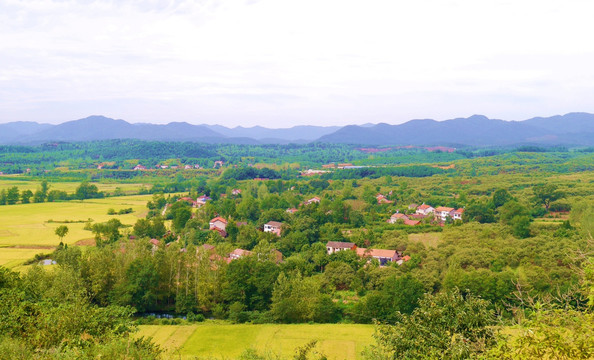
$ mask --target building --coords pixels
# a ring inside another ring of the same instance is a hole
[[[242,192],[242,190],[240,189],[233,189],[231,193],[232,193],[232,195],[236,196],[241,194]]]
[[[314,197],[310,199],[305,201],[304,203],[305,205],[309,205],[313,203],[318,203],[320,202],[320,198],[318,197]]]
[[[139,164],[137,165],[132,169],[135,170],[146,170],[146,167],[142,165]]]
[[[263,228],[264,232],[271,232],[277,235],[277,236],[281,236],[281,230],[282,224],[281,222],[273,221],[269,221],[271,222],[266,223]]]
[[[289,208],[285,211],[288,213],[294,214],[295,213],[299,210],[295,208]]]
[[[441,221],[444,222],[446,221],[448,217],[453,217],[452,212],[456,209],[449,207],[443,207],[442,206],[435,208],[435,209],[434,213],[436,218]]]
[[[400,258],[400,254],[395,250],[376,249],[356,248],[357,255],[361,257],[366,257],[373,258],[379,260],[380,266],[384,266],[389,263],[398,261]]]
[[[376,197],[378,204],[387,204],[394,203],[394,201],[388,200],[384,195],[380,194],[379,193]]]
[[[464,214],[464,209],[462,208],[458,208],[460,209],[455,210],[451,213],[452,215],[453,220],[462,220],[463,212]]]
[[[199,207],[200,207],[206,204],[207,202],[212,200],[211,198],[205,195],[198,197],[198,198],[196,202],[196,206]]]
[[[396,213],[392,215],[388,221],[388,222],[394,224],[395,222],[396,224],[398,220],[402,220],[404,221],[409,219],[410,218],[406,215],[401,213]]]
[[[340,251],[349,250],[353,250],[357,249],[357,248],[356,244],[348,242],[340,242],[330,241],[326,244],[327,252],[329,255]]]
[[[237,248],[234,251],[229,254],[229,258],[232,260],[234,260],[239,259],[243,257],[252,255],[252,252],[250,251]]]
[[[419,206],[416,211],[417,214],[421,214],[425,216],[429,215],[430,213],[434,213],[435,209],[429,205],[423,204]]]
[[[228,224],[227,220],[221,217],[215,217],[209,221],[209,229],[212,229],[210,230],[217,228],[217,229],[226,230],[227,222]]]

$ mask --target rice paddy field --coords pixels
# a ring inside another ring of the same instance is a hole
[[[192,325],[141,325],[137,336],[152,337],[154,342],[166,350],[169,357],[187,359],[234,359],[247,349],[254,349],[261,352],[268,352],[290,358],[295,354],[295,349],[313,340],[318,340],[316,350],[326,355],[329,360],[353,360],[360,359],[363,349],[373,342],[372,335],[374,330],[372,325],[350,324],[297,324],[291,325],[269,324],[256,325],[250,324],[231,324],[211,322]]]

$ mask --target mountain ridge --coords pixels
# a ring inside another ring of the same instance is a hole
[[[230,128],[220,125],[196,125],[185,122],[171,122],[167,124],[131,123],[121,119],[114,119],[99,115],[94,115],[81,119],[69,121],[56,125],[20,121],[0,124],[0,144],[32,144],[55,141],[65,141],[69,142],[116,139],[160,140],[165,141],[189,141],[210,143],[259,144],[279,144],[320,142],[375,146],[394,145],[424,145],[429,146],[455,144],[471,146],[505,146],[519,144],[594,146],[594,114],[579,112],[547,117],[536,117],[521,121],[508,121],[489,118],[483,115],[475,115],[439,121],[431,119],[414,119],[401,124],[393,125],[385,123],[338,126],[324,126],[302,125],[285,128],[272,129],[260,126]]]

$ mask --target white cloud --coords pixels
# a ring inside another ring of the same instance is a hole
[[[590,98],[594,91],[593,50],[589,37],[594,31],[590,16],[594,7],[589,1],[422,0],[414,1],[373,0],[363,1],[334,0],[190,1],[163,1],[3,0],[0,7],[0,122],[23,120],[59,122],[94,114],[103,114],[132,121],[166,122],[175,120],[212,123],[279,126],[306,123],[402,122],[411,118],[431,117],[441,119],[479,113],[508,120],[573,111],[594,111]]]

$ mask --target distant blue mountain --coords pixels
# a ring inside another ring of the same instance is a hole
[[[281,129],[271,129],[258,126],[247,128],[242,127],[230,128],[218,125],[194,125],[183,122],[173,122],[165,125],[149,124],[134,124],[101,116],[93,116],[56,125],[40,124],[33,122],[14,122],[0,125],[0,144],[30,144],[54,141],[85,141],[115,139],[130,139],[176,141],[189,141],[210,143],[263,144],[307,143],[312,141],[364,145],[452,145],[501,146],[521,144],[570,145],[594,146],[594,114],[584,113],[571,113],[561,116],[541,117],[520,121],[507,121],[491,119],[481,115],[442,121],[427,119],[412,120],[399,125],[379,124],[350,125],[345,127],[299,126]]]
[[[571,113],[566,115],[547,118],[534,118],[523,121],[513,121],[493,120],[481,115],[474,115],[468,118],[459,118],[443,121],[437,121],[428,119],[418,120],[412,120],[399,125],[390,125],[382,123],[372,126],[347,126],[331,134],[321,137],[317,141],[332,143],[343,143],[367,145],[439,145],[458,144],[480,146],[527,144],[594,145],[594,115],[585,113]]]

